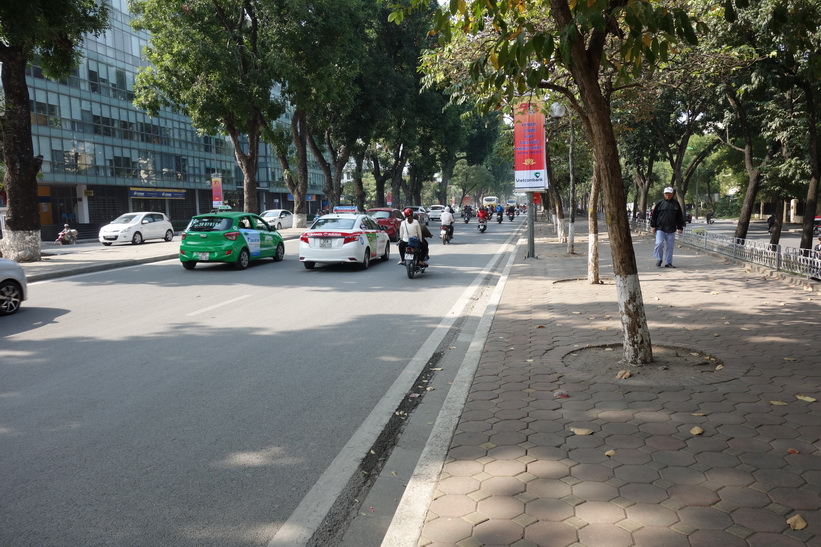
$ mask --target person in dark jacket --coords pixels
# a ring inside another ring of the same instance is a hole
[[[674,191],[673,187],[666,187],[663,192],[665,198],[657,203],[652,212],[651,219],[651,227],[655,236],[654,255],[657,267],[661,267],[663,262],[665,268],[674,268],[672,261],[676,232],[682,233],[685,222],[682,210],[677,200],[673,199]]]

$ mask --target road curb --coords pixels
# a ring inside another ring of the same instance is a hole
[[[48,280],[87,273],[91,273],[131,266],[162,261],[176,258],[180,255],[176,251],[175,253],[166,255],[136,259],[131,259],[106,263],[100,263],[81,266],[51,272],[37,273],[27,275],[27,280],[29,283]]]

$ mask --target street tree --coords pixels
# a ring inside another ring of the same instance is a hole
[[[617,85],[625,83],[659,61],[667,59],[672,45],[680,40],[697,41],[689,16],[683,9],[645,0],[593,0],[589,2],[566,0],[532,1],[503,0],[495,2],[453,2],[437,11],[434,20],[442,48],[434,52],[425,67],[443,82],[455,75],[471,85],[460,89],[465,93],[474,93],[489,109],[512,103],[515,96],[539,89],[563,96],[580,120],[590,140],[601,183],[609,230],[613,263],[624,341],[624,360],[636,365],[652,362],[652,350],[626,211],[626,201],[617,145],[611,118],[611,95]],[[437,70],[435,59],[460,55],[467,55],[447,74]],[[409,9],[422,4],[424,0],[412,0],[409,8],[397,7],[391,17],[400,23]]]
[[[821,7],[816,0],[764,0],[757,2],[726,4],[723,18],[708,19],[710,31],[706,45],[714,51],[749,59],[746,70],[730,74],[725,78],[727,102],[731,105],[740,139],[736,146],[742,148],[749,181],[740,215],[735,237],[744,237],[763,173],[772,168],[771,163],[781,161],[785,156],[780,147],[787,145],[789,158],[802,157],[809,167],[801,245],[803,249],[811,248],[813,218],[816,213],[821,165],[818,148],[818,114],[816,105],[821,88]],[[806,128],[803,143],[793,137],[786,138],[778,129],[777,120],[791,117],[793,122]],[[789,106],[790,110],[769,108],[773,101]],[[710,9],[710,3],[703,1],[706,9]],[[765,139],[763,147],[758,142]],[[787,94],[792,98],[785,101]]]
[[[140,69],[135,82],[135,105],[156,116],[161,107],[169,107],[190,117],[195,128],[205,134],[227,134],[233,145],[235,159],[243,174],[243,209],[249,212],[259,213],[257,194],[257,178],[263,129],[285,113],[285,102],[272,92],[279,80],[274,61],[275,55],[266,36],[266,29],[271,25],[271,13],[256,3],[245,0],[228,0],[217,2],[206,0],[192,0],[181,3],[170,3],[163,0],[131,0],[129,7],[136,18],[131,22],[135,29],[149,31],[151,40],[144,53],[152,65]]]
[[[31,126],[30,99],[26,77],[26,68],[29,62],[36,62],[42,69],[45,76],[56,79],[69,75],[79,64],[81,43],[87,34],[98,36],[106,29],[108,18],[108,3],[91,0],[28,0],[24,2],[5,1],[0,3],[0,58],[4,105],[0,117],[0,138],[4,163],[3,185],[8,201],[6,229],[0,242],[0,252],[4,257],[23,262],[40,260],[40,220],[37,195],[37,177],[43,161],[42,156],[34,156]]]

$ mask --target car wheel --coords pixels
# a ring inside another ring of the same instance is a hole
[[[10,315],[18,311],[22,302],[23,295],[22,288],[15,281],[7,280],[0,283],[0,315]]]
[[[239,270],[243,270],[247,268],[250,262],[250,256],[249,251],[244,247],[240,252],[237,260],[234,265],[235,269]]]
[[[309,270],[311,270],[315,268],[315,262],[309,261],[305,261],[307,262],[303,262],[304,267]]]
[[[367,270],[370,264],[370,249],[366,248],[362,263],[358,264],[361,270]]]
[[[192,270],[196,267],[197,263],[197,261],[184,261],[183,260],[182,265],[186,270]]]
[[[281,231],[282,229],[282,225],[281,223],[277,223],[276,228],[277,231]]]
[[[272,259],[276,262],[282,261],[284,257],[285,252],[284,245],[280,242],[277,246],[276,251]]]
[[[135,233],[132,238],[132,244],[137,245],[141,244],[144,242],[142,234],[139,232],[135,232]]]
[[[173,231],[169,229],[166,232],[164,239],[167,242],[169,242],[173,240]]]
[[[102,244],[105,246],[110,246],[113,244],[110,242],[103,242]]]
[[[390,243],[386,241],[384,253],[381,257],[381,261],[386,261],[390,260]]]

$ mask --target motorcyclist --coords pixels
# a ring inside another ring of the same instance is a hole
[[[405,208],[403,212],[405,219],[400,225],[400,235],[399,248],[400,258],[399,265],[405,265],[404,256],[407,245],[410,237],[415,237],[419,239],[421,244],[421,254],[419,262],[419,266],[427,266],[425,259],[428,255],[428,244],[425,238],[423,229],[421,223],[414,219],[413,211],[409,208]]]
[[[454,216],[452,208],[448,205],[441,214],[440,220],[443,227],[447,228],[451,240],[454,236]]]
[[[497,215],[502,216],[504,213],[504,208],[501,204],[497,204],[496,207],[496,211]]]
[[[515,216],[516,212],[516,208],[512,205],[510,205],[507,210],[507,214],[510,216]]]
[[[74,235],[73,231],[68,224],[64,224],[63,230],[58,233],[58,236],[55,242],[64,244],[68,243],[72,243],[74,239]]]
[[[487,222],[489,216],[487,211],[485,207],[480,207],[478,213],[478,218],[480,222]]]

